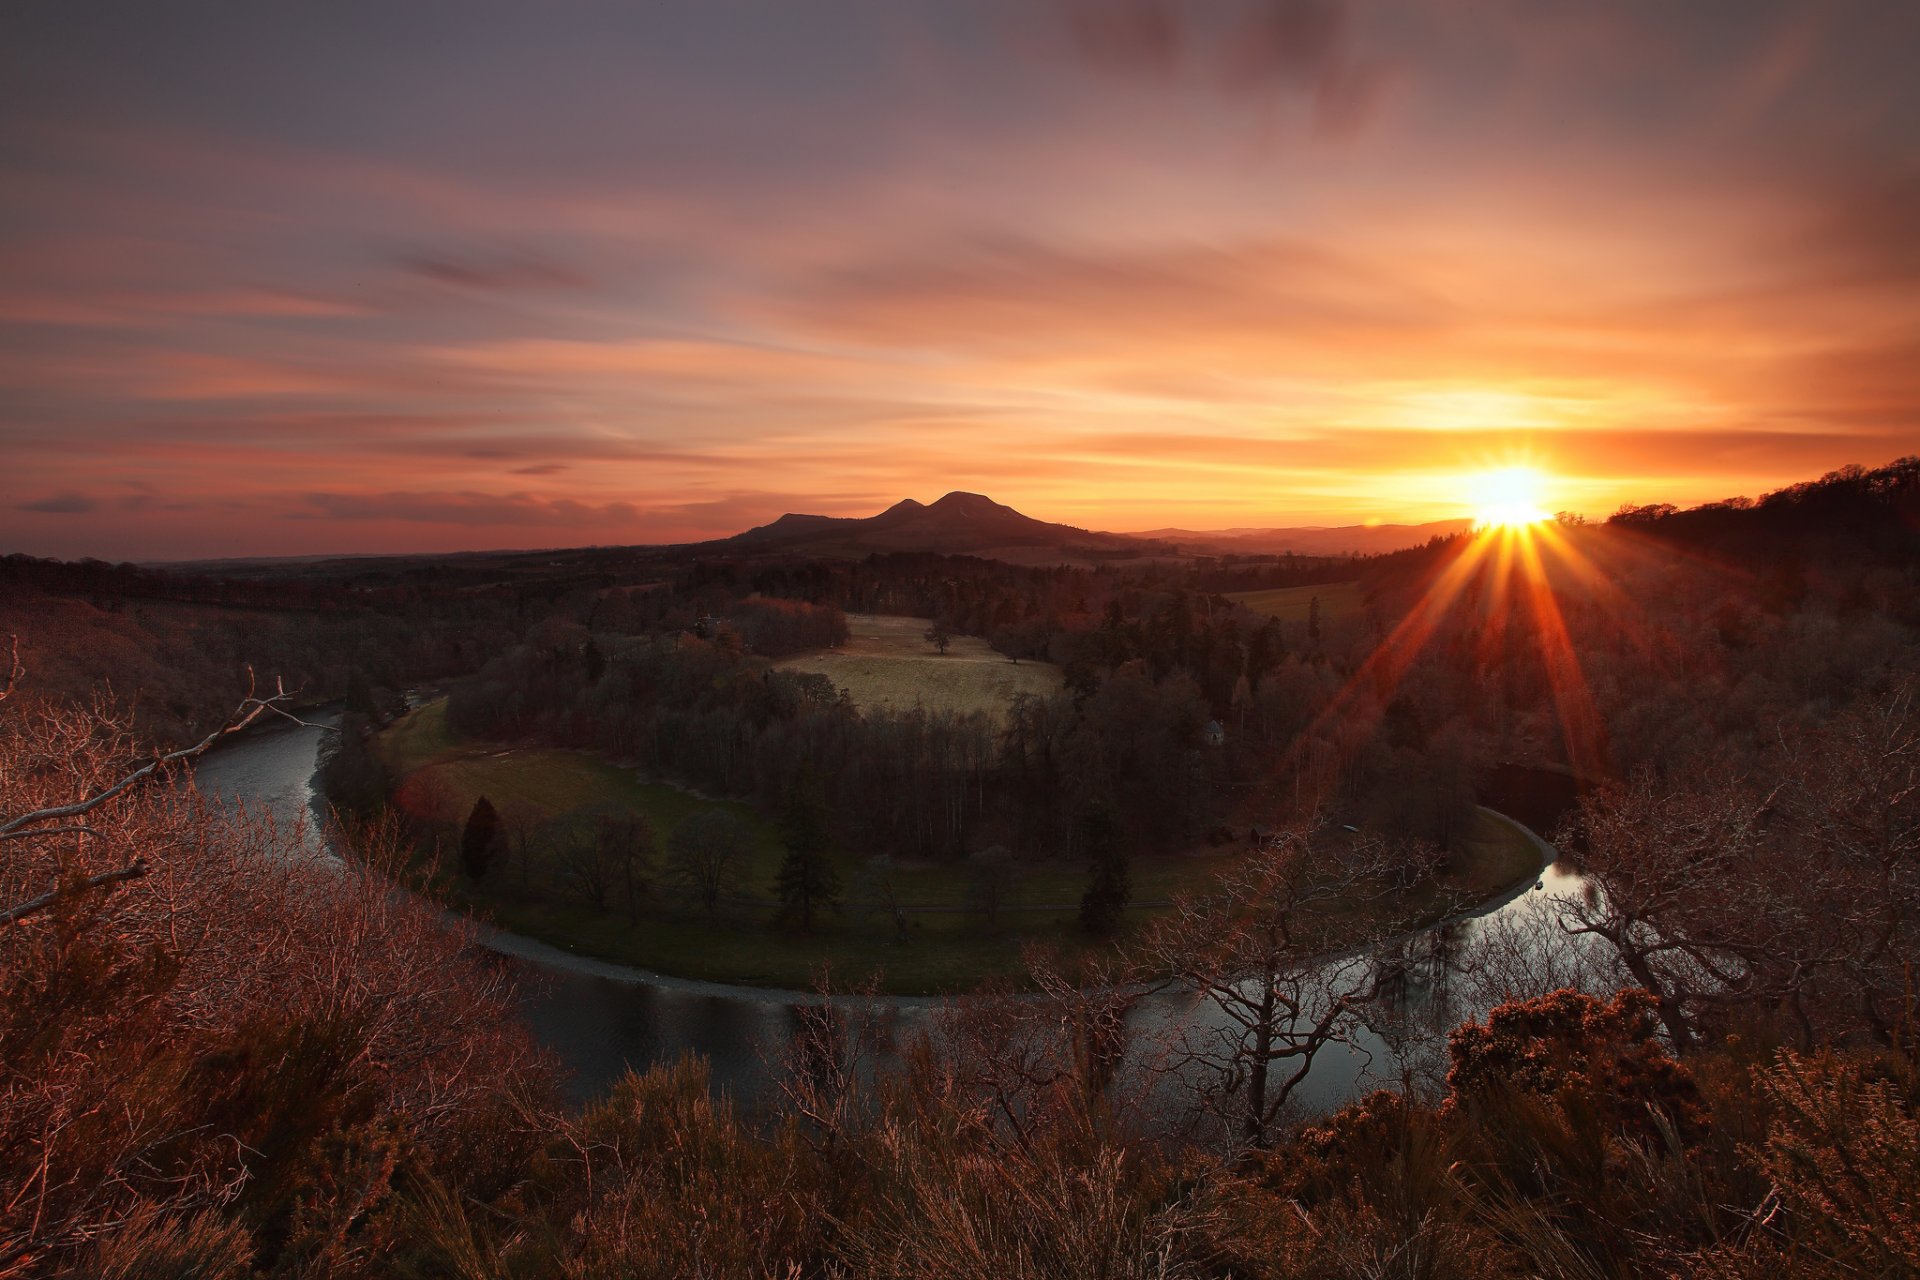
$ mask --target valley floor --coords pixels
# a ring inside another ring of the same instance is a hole
[[[448,893],[499,926],[599,958],[682,977],[768,987],[807,988],[823,964],[831,964],[837,985],[872,982],[893,995],[964,991],[992,979],[1018,980],[1024,973],[1023,949],[1035,943],[1057,947],[1070,957],[1088,948],[1076,916],[1087,870],[1075,863],[1044,861],[1021,866],[992,925],[969,905],[969,862],[900,863],[838,852],[833,859],[843,887],[843,906],[806,935],[776,926],[773,885],[782,852],[776,827],[743,801],[706,797],[589,753],[538,746],[462,741],[445,725],[445,702],[433,702],[404,718],[381,736],[381,752],[400,783],[395,795],[400,806],[454,830],[482,794],[494,804],[505,824],[506,848],[479,887],[449,874]],[[631,912],[623,901],[599,912],[565,889],[554,850],[570,828],[611,810],[645,816],[660,852],[688,817],[718,807],[739,816],[751,834],[739,886],[714,919],[669,892],[653,891]],[[1413,918],[1428,921],[1444,916],[1464,901],[1485,902],[1536,874],[1538,851],[1522,830],[1489,810],[1480,810],[1475,831],[1440,882],[1414,887],[1398,905]],[[1203,891],[1245,844],[1133,860],[1129,925],[1135,929],[1178,894]],[[906,921],[904,938],[893,912],[882,906],[890,897]]]

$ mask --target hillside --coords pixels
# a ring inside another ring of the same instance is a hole
[[[981,553],[1014,548],[1037,548],[1067,554],[1149,554],[1160,549],[1151,539],[1097,532],[1038,520],[980,494],[955,491],[928,505],[908,498],[871,517],[835,517],[792,513],[732,537],[700,545],[704,548],[749,552],[776,551],[818,556],[861,556],[874,552]]]

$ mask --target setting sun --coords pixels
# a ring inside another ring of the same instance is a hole
[[[1548,518],[1548,514],[1541,506],[1542,474],[1533,467],[1515,466],[1482,473],[1472,479],[1470,496],[1474,509],[1476,527],[1482,529],[1512,528],[1535,524]]]

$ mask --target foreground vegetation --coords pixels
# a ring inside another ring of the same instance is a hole
[[[1040,970],[1036,998],[983,993],[950,1004],[927,1032],[881,1061],[876,1028],[847,1005],[803,1005],[779,1068],[779,1101],[751,1116],[714,1091],[699,1061],[655,1066],[578,1112],[557,1104],[549,1071],[516,1025],[501,977],[432,912],[387,888],[396,849],[378,835],[345,867],[285,865],[267,829],[158,788],[120,785],[130,746],[114,724],[75,714],[2,726],[0,828],[20,853],[0,871],[0,1162],[13,1192],[0,1207],[0,1274],[106,1278],[374,1277],[986,1276],[1302,1280],[1308,1277],[1783,1276],[1812,1280],[1913,1274],[1920,1263],[1920,1072],[1910,1020],[1888,1042],[1857,1041],[1838,1018],[1809,1046],[1764,1003],[1721,1012],[1717,1036],[1665,1039],[1665,998],[1632,989],[1607,999],[1556,989],[1513,999],[1435,1042],[1441,1076],[1372,1095],[1319,1121],[1256,1120],[1245,1069],[1268,1052],[1249,1040],[1190,1101],[1238,1122],[1197,1142],[1176,1101],[1127,1070],[1126,987]],[[1249,899],[1197,899],[1188,918],[1239,940],[1223,955],[1236,971],[1277,921],[1270,893],[1291,883],[1282,857]],[[1660,832],[1663,801],[1619,792],[1585,810],[1590,825]],[[1911,902],[1897,898],[1899,946],[1912,942]],[[1291,1046],[1312,1032],[1286,1019],[1271,1026]],[[1303,994],[1286,972],[1268,973],[1285,999]],[[74,835],[76,809],[106,841]]]

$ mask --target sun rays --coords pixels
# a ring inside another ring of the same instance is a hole
[[[1579,536],[1545,516],[1539,505],[1539,474],[1526,467],[1487,474],[1489,498],[1475,532],[1465,537],[1446,559],[1435,564],[1405,615],[1376,644],[1299,739],[1282,768],[1300,769],[1323,736],[1369,733],[1410,678],[1417,678],[1416,664],[1429,646],[1457,644],[1491,691],[1505,675],[1506,664],[1526,663],[1546,685],[1563,762],[1576,776],[1589,781],[1605,777],[1610,764],[1604,722],[1573,641],[1563,596],[1570,593],[1621,628],[1642,650],[1652,651],[1652,637],[1643,636],[1638,611],[1574,539]]]

